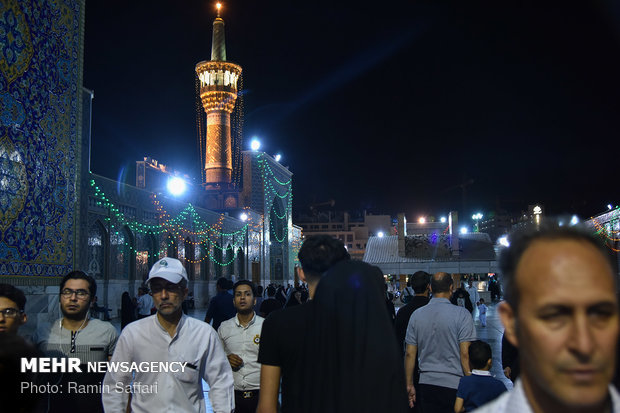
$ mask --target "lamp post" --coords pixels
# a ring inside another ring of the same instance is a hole
[[[475,232],[479,232],[479,220],[483,218],[483,216],[481,213],[477,213],[473,215],[472,216],[472,220],[473,218],[476,222],[476,227]]]

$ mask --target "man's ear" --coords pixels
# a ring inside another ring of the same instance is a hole
[[[20,325],[22,325],[26,324],[27,320],[27,316],[25,312],[24,314],[23,312],[22,317],[20,321]]]
[[[504,333],[506,338],[510,343],[516,347],[518,347],[518,341],[516,331],[516,326],[517,322],[516,318],[516,314],[514,310],[506,301],[502,301],[498,307],[498,312],[503,325],[504,325],[505,331]]]
[[[298,272],[299,278],[302,282],[306,282],[306,277],[304,272],[302,268],[300,267],[298,267]]]

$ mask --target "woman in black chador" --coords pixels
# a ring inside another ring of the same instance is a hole
[[[403,359],[398,347],[391,322],[385,304],[382,272],[378,268],[359,261],[346,261],[333,266],[323,277],[318,285],[314,299],[307,304],[313,306],[304,348],[304,375],[302,404],[304,413],[341,412],[388,412],[393,413],[406,412],[408,408]]]
[[[121,331],[128,324],[136,320],[136,306],[133,302],[128,292],[127,291],[122,294],[121,303]]]

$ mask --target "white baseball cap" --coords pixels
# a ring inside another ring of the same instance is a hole
[[[147,281],[148,284],[153,278],[161,278],[177,285],[182,279],[188,280],[187,272],[182,263],[177,259],[169,257],[161,259],[155,263],[149,273]]]

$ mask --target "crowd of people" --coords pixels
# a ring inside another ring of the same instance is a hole
[[[308,236],[299,251],[301,287],[269,285],[263,290],[248,280],[217,279],[217,293],[211,300],[204,321],[186,315],[182,306],[188,295],[188,276],[181,261],[166,257],[153,264],[146,283],[150,292],[141,289],[135,303],[123,293],[123,306],[135,311],[136,321],[123,317],[121,335],[109,322],[89,317],[97,286],[95,279],[80,271],[69,272],[61,281],[59,299],[62,316],[50,326],[42,327],[28,342],[16,333],[27,320],[24,294],[16,287],[0,284],[0,375],[4,394],[2,412],[157,412],[162,411],[205,412],[202,378],[208,383],[210,404],[215,412],[425,412],[620,412],[620,397],[612,382],[616,370],[619,324],[616,263],[594,236],[573,227],[543,227],[515,233],[500,258],[505,300],[496,306],[505,330],[502,345],[512,352],[503,372],[515,383],[510,391],[490,373],[494,356],[488,343],[478,339],[473,316],[476,305],[482,327],[486,324],[487,305],[470,284],[457,289],[452,274],[417,272],[408,278],[409,301],[394,314],[382,272],[376,267],[351,259],[342,242],[327,236]],[[40,375],[19,370],[20,357],[76,357],[84,368],[83,373],[63,372]],[[183,369],[172,371],[157,369],[84,373],[86,363],[107,361],[140,364],[157,362],[178,363]],[[23,392],[23,381],[66,389],[62,392]],[[74,382],[97,390],[90,392],[66,392]]]

